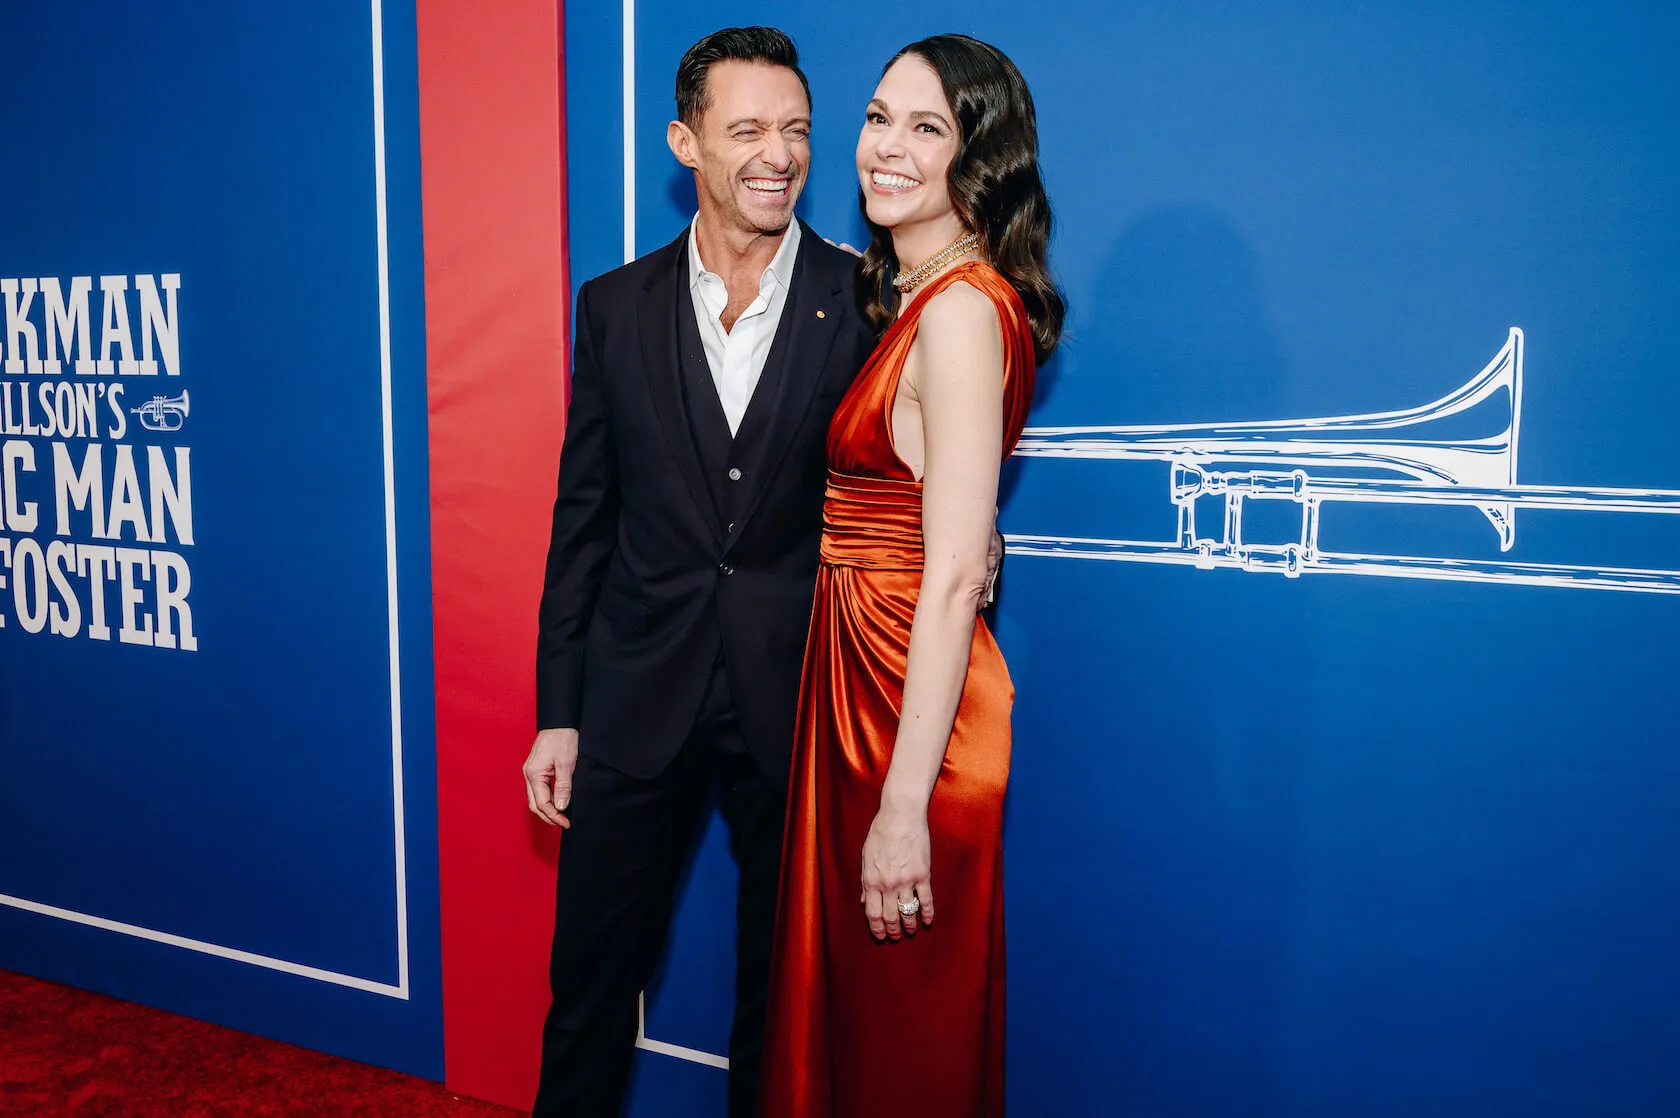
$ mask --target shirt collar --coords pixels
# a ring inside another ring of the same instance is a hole
[[[764,290],[767,280],[773,281],[785,291],[790,290],[793,270],[802,233],[800,222],[793,218],[782,242],[760,280],[760,291]],[[690,289],[698,286],[703,275],[710,275],[701,262],[697,239],[698,216],[689,226],[688,247],[688,268]]]

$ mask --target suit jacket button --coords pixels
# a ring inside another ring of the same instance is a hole
[[[737,467],[731,467],[728,471],[728,478],[732,481],[739,481],[742,477],[742,471]]]
[[[718,570],[721,576],[729,576],[734,573],[734,569],[732,565],[726,563],[719,565]]]

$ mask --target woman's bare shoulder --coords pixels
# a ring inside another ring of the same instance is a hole
[[[974,325],[988,317],[997,319],[996,308],[990,296],[978,287],[963,279],[958,279],[951,282],[938,292],[929,297],[921,312],[921,318],[924,323],[931,318],[943,323],[959,323]]]
[[[958,279],[929,297],[919,316],[918,332],[941,341],[948,339],[974,339],[990,334],[999,335],[1001,330],[998,310],[990,295],[964,280]]]

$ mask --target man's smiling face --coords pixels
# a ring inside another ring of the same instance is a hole
[[[774,235],[787,229],[809,168],[810,106],[803,86],[796,74],[786,67],[730,60],[711,65],[707,77],[707,102],[690,150],[697,178],[700,206],[725,225],[746,232]]]

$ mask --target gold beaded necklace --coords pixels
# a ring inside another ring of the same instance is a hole
[[[901,294],[907,294],[946,264],[972,251],[981,244],[980,234],[971,232],[958,239],[930,256],[915,268],[894,278],[893,285]]]

